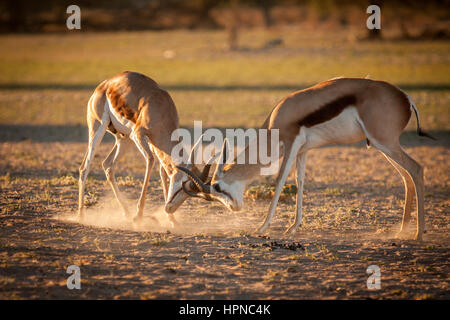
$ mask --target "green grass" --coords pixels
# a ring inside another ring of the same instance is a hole
[[[252,127],[260,125],[274,105],[287,93],[335,76],[366,77],[385,80],[404,87],[411,95],[419,107],[424,128],[438,130],[449,130],[450,110],[450,42],[398,42],[390,41],[373,43],[349,41],[345,33],[312,34],[293,29],[265,32],[258,30],[244,31],[240,36],[241,51],[231,52],[226,50],[226,33],[222,31],[129,32],[80,34],[72,33],[53,35],[0,35],[0,123],[21,124],[85,124],[85,106],[95,86],[104,79],[125,70],[134,70],[148,75],[170,91],[180,113],[181,126],[192,126],[194,120],[204,120],[204,126],[233,127]],[[284,37],[283,47],[267,50],[260,49],[269,38]],[[163,52],[172,49],[177,55],[172,59],[164,59]]]

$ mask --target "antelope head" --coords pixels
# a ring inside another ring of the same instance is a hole
[[[199,194],[203,194],[203,190],[200,186],[210,183],[208,180],[210,169],[215,157],[212,157],[201,171],[194,164],[196,150],[201,143],[203,135],[201,136],[191,150],[188,163],[185,167],[177,166],[177,170],[174,175],[170,179],[170,184],[165,209],[167,213],[174,213],[182,203],[190,196],[196,196]],[[186,171],[198,180],[193,180],[189,175],[185,175]],[[200,181],[200,184],[196,181]]]
[[[185,193],[190,196],[202,198],[209,201],[219,201],[230,210],[237,211],[241,209],[243,204],[243,195],[246,184],[246,180],[239,180],[239,177],[234,178],[230,175],[226,176],[226,172],[224,172],[224,167],[227,157],[227,141],[225,139],[219,161],[213,176],[208,182],[205,178],[205,168],[209,173],[210,167],[218,155],[216,155],[211,158],[200,176],[195,171],[185,167],[178,166],[177,168],[181,171],[185,173],[189,180],[183,183],[182,186]]]

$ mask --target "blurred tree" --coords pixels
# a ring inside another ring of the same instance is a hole
[[[82,9],[82,23],[84,31],[107,30],[123,30],[178,28],[217,28],[225,26],[229,33],[229,39],[230,47],[236,47],[239,30],[242,26],[243,21],[249,21],[253,16],[243,16],[248,12],[252,14],[248,7],[258,8],[262,14],[262,25],[267,28],[286,20],[279,14],[288,11],[287,7],[296,6],[307,12],[313,12],[312,21],[337,23],[344,26],[352,21],[351,12],[355,9],[363,15],[370,4],[375,4],[381,7],[383,18],[389,9],[392,14],[386,24],[399,26],[404,38],[414,37],[409,29],[413,30],[412,21],[426,21],[428,26],[422,26],[424,33],[431,35],[438,32],[437,37],[441,34],[448,34],[443,23],[448,22],[450,18],[450,0],[429,0],[425,1],[401,0],[245,0],[85,0],[44,0],[37,1],[22,0],[0,0],[0,32],[22,32],[65,31],[66,9],[68,5],[75,3]],[[366,38],[379,39],[383,36],[381,30],[365,30]],[[230,6],[234,12],[225,24],[216,18],[230,10]],[[286,8],[277,12],[277,16],[273,15],[274,7],[284,7]],[[422,16],[421,20],[415,17]],[[301,19],[298,15],[296,19]]]
[[[14,32],[25,31],[26,25],[26,6],[24,1],[16,0],[6,0],[6,10],[9,14],[7,23],[10,30]]]
[[[272,8],[276,3],[274,0],[256,0],[256,4],[261,8],[263,15],[264,22],[264,26],[267,28],[271,27],[273,23],[271,16],[271,12],[270,12]]]
[[[197,27],[218,28],[218,25],[215,20],[211,17],[210,13],[212,9],[216,7],[220,2],[221,1],[213,0],[197,0],[199,3],[197,15]]]
[[[240,27],[239,6],[239,0],[229,0],[231,9],[231,19],[230,19],[227,27],[228,31],[228,49],[230,50],[234,50],[238,49],[238,32]]]

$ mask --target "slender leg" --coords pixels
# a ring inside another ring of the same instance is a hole
[[[165,202],[167,201],[168,186],[167,179],[168,181],[168,176],[163,166],[160,163],[160,176],[163,189]]]
[[[286,231],[286,233],[294,233],[297,229],[302,223],[302,206],[303,190],[305,174],[306,158],[306,152],[302,152],[297,155],[297,160],[296,164],[297,168],[296,177],[297,187],[296,210],[296,214],[294,222]]]
[[[405,191],[405,202],[404,206],[402,222],[400,231],[397,233],[397,237],[401,237],[406,231],[408,227],[411,218],[411,214],[414,194],[415,192],[415,188],[414,183],[411,177],[407,171],[402,167],[397,164],[394,160],[390,159],[387,155],[383,153],[388,160],[396,169],[402,177],[404,183]]]
[[[417,228],[415,238],[417,240],[422,240],[424,231],[425,224],[424,217],[424,186],[423,171],[423,167],[413,159],[397,144],[390,148],[386,150],[381,150],[384,152],[394,161],[406,171],[412,179],[414,183],[416,192],[417,214]]]
[[[137,209],[137,213],[133,221],[135,222],[139,222],[142,220],[144,207],[145,206],[146,192],[149,181],[150,176],[154,163],[154,157],[150,149],[148,138],[138,129],[138,130],[132,133],[132,139],[135,143],[140,151],[143,155],[146,160],[146,170],[144,180],[140,197],[138,202]]]
[[[257,232],[261,233],[269,226],[274,214],[281,192],[294,161],[295,157],[303,144],[305,143],[305,136],[301,132],[295,139],[294,143],[285,142],[285,150],[282,163],[276,182],[276,188],[275,193],[270,206],[268,214],[267,213],[264,223],[258,228]]]
[[[85,213],[84,200],[84,192],[85,188],[84,181],[82,178],[83,177],[85,173],[85,169],[87,158],[91,148],[91,142],[89,142],[88,150],[87,150],[85,154],[82,162],[79,168],[79,189],[78,210],[78,218],[81,222],[84,218]],[[91,137],[89,140],[91,141]]]
[[[165,202],[167,202],[168,186],[168,176],[163,166],[161,164],[160,166],[160,176],[162,184],[164,195]],[[166,212],[167,217],[171,223],[173,228],[179,225],[176,219],[175,218],[173,213],[168,213]]]
[[[98,146],[102,140],[104,135],[106,132],[107,126],[109,123],[109,117],[107,113],[102,120],[102,123],[98,127],[96,132],[93,131],[90,133],[88,150],[82,163],[79,170],[79,199],[78,203],[79,211],[79,218],[81,221],[84,217],[85,212],[84,203],[84,194],[86,181],[92,161],[95,155]]]
[[[131,142],[128,138],[124,138],[116,137],[116,143],[107,158],[102,163],[107,179],[119,204],[123,211],[125,217],[130,217],[130,213],[125,204],[122,196],[117,185],[115,177],[115,165],[126,152]]]

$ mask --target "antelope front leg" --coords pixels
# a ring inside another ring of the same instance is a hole
[[[154,163],[154,158],[150,149],[147,137],[138,131],[132,134],[132,139],[135,143],[145,158],[146,160],[146,170],[144,180],[140,197],[138,202],[137,209],[137,213],[132,222],[138,223],[142,220],[145,203],[146,195],[147,188],[150,176]]]
[[[160,163],[160,176],[163,190],[165,203],[167,200],[168,190],[168,186],[167,179],[168,181],[168,176],[163,166]]]
[[[79,210],[78,217],[81,222],[84,218],[85,212],[84,199],[85,195],[84,194],[86,183],[87,177],[98,146],[101,142],[106,132],[107,126],[109,122],[109,117],[106,112],[103,117],[101,125],[97,129],[97,131],[90,132],[89,143],[88,150],[81,165],[79,169],[79,198],[78,202]]]
[[[168,182],[168,176],[163,166],[161,164],[160,167],[160,176],[162,184],[164,195],[165,202],[167,202],[168,194],[168,185],[167,180]],[[179,225],[175,218],[173,213],[168,213],[166,212],[167,217],[171,223],[172,227],[174,228]]]
[[[271,202],[270,208],[268,213],[263,223],[257,230],[258,233],[262,233],[267,229],[270,224],[275,212],[278,201],[283,187],[292,165],[293,159],[289,160],[290,157],[285,157],[283,161],[277,180],[275,193]]]
[[[300,129],[300,132],[295,138],[293,142],[289,141],[284,141],[284,154],[282,163],[277,179],[277,183],[275,193],[273,198],[271,204],[269,211],[263,224],[258,230],[258,232],[263,232],[269,225],[272,219],[280,196],[282,189],[289,174],[291,168],[293,164],[295,158],[299,151],[306,141],[305,131]]]
[[[303,188],[305,175],[306,157],[306,152],[300,153],[297,157],[297,163],[296,161],[297,170],[296,177],[297,187],[296,210],[296,214],[294,222],[286,231],[285,233],[294,233],[297,229],[302,223],[302,208]]]
[[[119,205],[122,209],[125,217],[127,218],[131,217],[131,215],[125,204],[116,182],[115,175],[115,166],[122,156],[127,152],[128,146],[132,143],[128,139],[118,138],[116,136],[116,143],[114,147],[111,151],[107,158],[102,163],[107,179],[112,189],[117,201]]]

